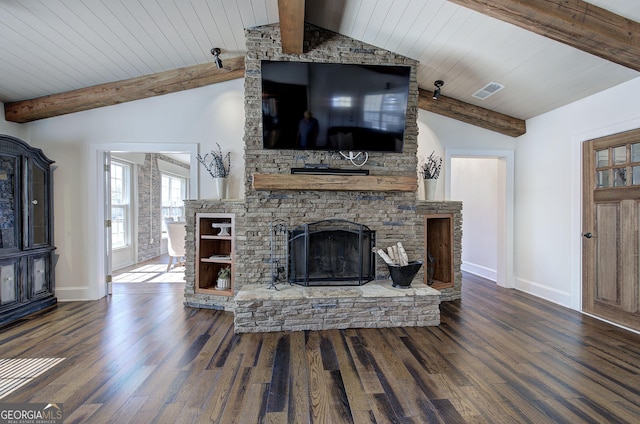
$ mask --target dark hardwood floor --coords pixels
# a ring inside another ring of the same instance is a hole
[[[0,401],[62,403],[68,423],[198,423],[308,422],[349,423],[591,423],[640,422],[640,336],[517,291],[498,288],[494,284],[465,275],[462,300],[442,304],[442,323],[439,327],[383,329],[361,329],[234,335],[232,313],[184,308],[181,284],[117,284],[111,297],[97,301],[63,303],[53,310],[25,320],[0,331],[0,358],[65,357],[64,361]]]

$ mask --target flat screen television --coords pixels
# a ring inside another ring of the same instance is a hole
[[[272,61],[262,60],[262,97],[263,145],[265,149],[287,149],[353,151],[402,152],[410,81],[410,66],[390,65],[369,65]]]

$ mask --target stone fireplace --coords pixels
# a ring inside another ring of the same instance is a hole
[[[260,292],[259,296],[269,296],[270,292],[261,291],[271,282],[270,224],[283,219],[290,229],[302,228],[305,224],[337,219],[365,225],[374,235],[376,246],[386,247],[401,241],[411,260],[425,260],[425,215],[446,214],[451,215],[454,229],[453,258],[455,269],[452,283],[435,291],[428,287],[418,293],[418,297],[436,294],[437,302],[429,300],[429,305],[437,307],[439,301],[459,298],[461,285],[460,261],[461,202],[417,202],[417,122],[418,96],[415,61],[341,35],[307,24],[305,28],[305,55],[282,55],[278,24],[246,29],[245,117],[245,141],[244,200],[187,200],[187,255],[185,305],[229,310],[249,314],[237,303],[242,299],[251,304],[262,303],[251,299],[246,291]],[[411,84],[403,153],[371,152],[365,168],[371,173],[366,176],[319,176],[310,184],[302,184],[298,176],[291,174],[291,169],[302,167],[308,163],[322,163],[337,169],[352,169],[352,165],[337,153],[316,151],[266,150],[262,147],[261,60],[309,61],[370,64],[411,65]],[[193,262],[194,217],[197,212],[234,213],[236,229],[234,277],[235,297],[196,293],[194,289],[195,274]],[[414,304],[410,307],[396,299],[394,293],[379,288],[379,282],[390,285],[388,269],[382,260],[372,257],[370,265],[365,262],[362,280],[370,278],[375,281],[357,287],[336,288],[329,294],[317,291],[332,289],[321,287],[300,288],[302,297],[321,299],[341,292],[348,299],[360,299],[371,305],[377,296],[360,290],[379,290],[382,315],[389,306],[403,304],[402,308],[421,310]],[[342,321],[337,325],[313,322],[305,324],[271,325],[271,329],[347,328]],[[305,313],[321,313],[343,311],[333,303],[318,301],[318,307],[298,306]],[[432,325],[440,321],[427,313],[418,314],[407,325]],[[380,326],[403,325],[403,318],[394,318]],[[371,320],[362,320],[360,326],[375,326]],[[424,266],[414,281],[423,281]],[[404,300],[413,302],[407,291],[401,295]],[[289,286],[285,283],[287,296],[293,296]],[[332,280],[335,276],[324,275],[323,279]],[[345,304],[353,306],[355,301],[347,300]],[[298,302],[288,298],[292,306]],[[398,313],[398,317],[408,314]]]

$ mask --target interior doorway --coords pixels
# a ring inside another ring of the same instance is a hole
[[[513,265],[513,205],[514,151],[476,150],[456,150],[450,149],[445,151],[445,199],[463,201],[463,266],[464,270],[491,280],[503,287],[511,288],[515,287]]]
[[[184,221],[184,200],[189,198],[189,189],[188,185],[190,161],[189,155],[185,153],[152,153],[110,152],[109,175],[104,176],[110,180],[110,194],[104,201],[112,203],[106,208],[111,220],[111,255],[112,267],[114,271],[156,258],[168,251],[168,241],[166,223],[167,219]]]
[[[106,237],[109,233],[104,230],[106,221],[110,218],[107,214],[105,205],[107,197],[104,181],[104,167],[102,163],[105,153],[110,152],[124,152],[132,154],[137,153],[157,153],[165,155],[174,155],[178,154],[189,159],[190,168],[188,185],[191,198],[198,198],[198,172],[196,158],[198,151],[198,145],[194,143],[106,143],[102,144],[91,145],[90,153],[96,162],[95,173],[96,202],[90,206],[96,208],[90,216],[95,216],[95,220],[89,224],[96,229],[98,253],[95,264],[92,264],[92,272],[97,277],[91,282],[90,290],[98,298],[105,296],[109,289],[109,282],[112,278],[112,269],[107,269],[111,258],[107,249]],[[157,217],[160,223],[161,218]],[[166,262],[163,267],[166,269]]]

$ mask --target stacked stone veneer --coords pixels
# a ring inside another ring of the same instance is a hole
[[[262,284],[244,286],[236,295],[235,326],[235,333],[281,331],[293,331],[354,328],[374,328],[424,326],[435,326],[440,324],[440,299],[439,292],[423,284],[416,283],[409,289],[392,288],[391,282],[374,282],[358,287],[306,287],[282,285],[278,291],[269,290],[266,285]]]
[[[283,190],[259,191],[252,189],[253,174],[289,174],[292,167],[302,167],[306,163],[325,163],[334,168],[354,168],[337,153],[313,151],[279,150],[265,150],[262,145],[261,60],[304,61],[343,63],[404,65],[411,66],[411,81],[403,153],[386,153],[372,152],[364,168],[369,170],[371,175],[408,176],[417,178],[417,131],[418,90],[416,80],[416,61],[311,25],[305,27],[305,53],[301,55],[283,55],[281,51],[279,27],[275,24],[246,30],[245,121],[245,198],[243,202],[187,201],[187,264],[185,304],[192,306],[235,309],[234,298],[214,295],[202,295],[194,293],[195,271],[193,260],[195,253],[194,224],[193,217],[196,212],[223,212],[236,214],[236,243],[234,275],[234,289],[236,293],[248,284],[270,283],[270,224],[279,218],[285,220],[291,228],[304,224],[326,219],[343,219],[367,225],[376,232],[376,245],[383,247],[402,242],[411,260],[424,259],[424,214],[453,213],[456,227],[454,263],[456,271],[454,288],[442,290],[444,300],[460,298],[461,281],[460,266],[461,202],[418,202],[416,192],[342,191],[301,191]],[[378,279],[388,279],[388,270],[383,261],[376,257],[376,273]],[[423,273],[422,269],[416,278],[422,282]]]

